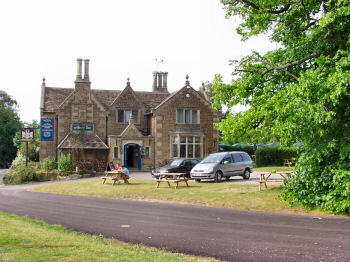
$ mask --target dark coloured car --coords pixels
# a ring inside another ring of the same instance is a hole
[[[168,165],[152,170],[152,177],[155,178],[159,178],[159,173],[186,173],[186,177],[190,178],[190,172],[194,166],[200,162],[200,160],[192,158],[187,158],[183,159],[176,159],[172,161],[170,165]]]

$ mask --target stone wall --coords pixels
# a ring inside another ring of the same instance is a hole
[[[172,160],[170,136],[175,132],[181,132],[187,135],[192,134],[200,134],[204,135],[202,151],[202,158],[213,152],[217,152],[218,144],[218,131],[213,124],[219,120],[219,113],[211,108],[211,107],[193,88],[183,88],[180,92],[170,99],[167,105],[160,109],[153,118],[156,143],[156,165],[159,166]],[[176,119],[177,109],[187,109],[200,110],[200,124],[177,124]]]

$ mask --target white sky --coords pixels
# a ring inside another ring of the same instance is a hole
[[[240,37],[234,32],[239,18],[225,19],[225,13],[219,0],[105,0],[94,1],[86,0],[13,0],[0,2],[0,20],[1,28],[0,55],[1,89],[6,92],[19,103],[19,114],[22,121],[30,122],[40,118],[40,95],[42,79],[45,75],[47,86],[73,88],[76,74],[76,58],[90,59],[90,78],[93,89],[121,90],[125,87],[127,77],[130,77],[131,85],[134,90],[152,91],[152,72],[158,67],[155,58],[166,61],[159,69],[168,72],[168,88],[170,93],[184,86],[186,73],[190,75],[191,86],[198,90],[202,81],[212,81],[217,73],[222,74],[226,82],[230,82],[233,68],[228,65],[230,59],[238,59],[254,50],[263,52],[274,47],[266,38],[256,38],[247,42],[240,42]]]

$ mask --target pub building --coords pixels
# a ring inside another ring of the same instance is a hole
[[[106,90],[92,89],[89,74],[89,59],[77,59],[77,73],[73,88],[48,87],[43,79],[41,90],[41,128],[40,161],[49,156],[58,159],[61,154],[71,154],[73,168],[78,166],[82,169],[100,171],[105,170],[108,162],[126,166],[132,170],[149,170],[150,166],[157,167],[179,158],[202,158],[213,152],[217,152],[219,135],[215,125],[219,120],[220,114],[217,110],[213,109],[204,89],[204,84],[197,92],[190,84],[189,77],[187,76],[183,87],[172,93],[168,92],[167,72],[153,72],[153,80],[152,91],[134,91],[128,78],[124,89]],[[82,68],[84,62],[84,75]]]

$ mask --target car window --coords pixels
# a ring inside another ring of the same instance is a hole
[[[223,154],[212,154],[208,156],[201,161],[201,163],[218,163],[222,160],[223,156]]]
[[[242,157],[244,161],[251,161],[251,159],[249,155],[247,154],[242,154]]]
[[[192,161],[191,159],[191,163],[193,166],[196,165],[199,161],[200,160],[193,159]]]
[[[169,165],[172,166],[179,166],[181,164],[182,160],[180,159],[179,159],[172,161],[173,162]]]
[[[184,160],[183,166],[184,165],[186,167],[192,166],[191,160]]]
[[[222,162],[223,163],[226,161],[230,162],[228,163],[233,163],[232,157],[230,155],[225,157],[224,158]]]
[[[240,155],[242,154],[239,154],[235,153],[237,154],[232,154],[232,156],[234,160],[235,163],[240,162],[244,161],[243,160],[242,156]]]

